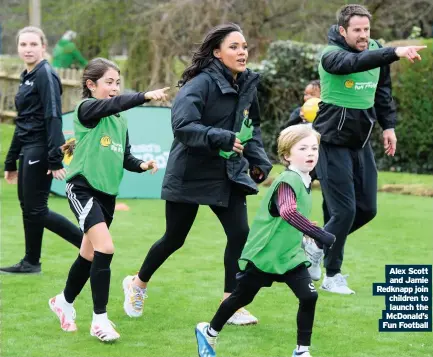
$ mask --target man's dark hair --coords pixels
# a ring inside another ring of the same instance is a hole
[[[363,6],[355,4],[350,4],[344,6],[339,9],[337,13],[337,17],[338,25],[343,27],[346,31],[349,26],[350,19],[354,16],[363,16],[367,17],[371,21],[372,17],[371,13]]]

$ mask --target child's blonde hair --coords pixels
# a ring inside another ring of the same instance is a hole
[[[297,125],[289,126],[280,133],[278,140],[278,155],[280,160],[283,165],[287,167],[290,163],[285,159],[285,156],[289,156],[291,151],[292,147],[301,140],[311,135],[315,135],[319,145],[320,143],[320,134],[311,127],[311,125],[303,124],[299,124]]]

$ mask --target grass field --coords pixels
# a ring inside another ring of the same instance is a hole
[[[195,224],[184,247],[166,262],[152,279],[142,319],[130,319],[122,312],[123,295],[121,284],[123,277],[138,270],[151,244],[162,235],[165,227],[164,202],[159,200],[120,200],[130,207],[130,212],[117,212],[112,228],[116,249],[112,267],[112,285],[108,309],[110,319],[116,324],[122,338],[114,345],[103,345],[89,335],[92,307],[90,287],[86,286],[76,302],[78,333],[68,334],[61,331],[57,319],[48,308],[48,299],[62,290],[70,265],[77,255],[77,250],[50,232],[46,232],[44,237],[42,263],[43,274],[36,276],[0,275],[1,301],[0,314],[0,356],[101,356],[197,356],[193,326],[198,322],[210,320],[222,297],[224,233],[214,214],[205,207],[201,208]],[[383,297],[372,297],[372,282],[385,282],[384,264],[431,264],[433,260],[433,202],[432,198],[379,193],[379,214],[373,222],[351,236],[346,247],[344,273],[350,274],[348,281],[357,294],[353,296],[337,296],[320,291],[311,351],[314,357],[422,357],[433,356],[432,333],[378,333],[378,321],[385,306]],[[266,356],[290,356],[296,341],[296,299],[285,286],[276,283],[272,288],[262,290],[249,308],[261,321],[256,327],[226,327],[221,334],[217,350],[219,356],[259,357]],[[16,188],[0,180],[1,224],[1,265],[16,263],[23,255],[24,244],[21,214],[16,195]],[[380,180],[431,185],[431,177],[380,173]],[[65,198],[50,197],[50,208],[73,219]],[[0,124],[1,162],[3,162],[5,144],[10,142],[10,128]],[[264,193],[264,187],[259,195],[248,199],[250,221]],[[319,191],[314,191],[313,220],[321,221]]]

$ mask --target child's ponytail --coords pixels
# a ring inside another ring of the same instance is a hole
[[[64,145],[61,146],[62,153],[66,156],[72,156],[75,148],[76,146],[76,139],[71,139],[67,141],[66,141]]]

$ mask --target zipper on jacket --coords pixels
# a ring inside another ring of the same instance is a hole
[[[344,124],[346,116],[346,109],[344,106],[341,114],[339,123],[336,130],[341,131],[342,128]]]
[[[371,135],[372,130],[374,125],[374,122],[371,122],[371,119],[370,121],[371,123],[370,129],[369,131],[366,139],[362,146],[363,149],[369,139]]]

